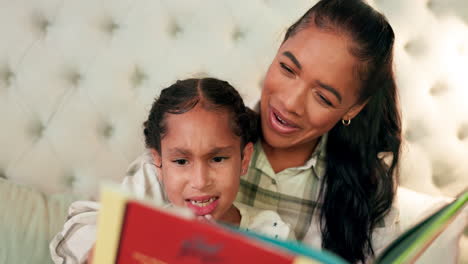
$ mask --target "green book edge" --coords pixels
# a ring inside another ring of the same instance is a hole
[[[405,232],[389,245],[385,251],[378,257],[374,263],[378,264],[395,263],[407,263],[415,260],[426,248],[446,227],[461,211],[468,201],[468,191],[465,191],[453,201],[447,205],[444,206],[412,228]]]

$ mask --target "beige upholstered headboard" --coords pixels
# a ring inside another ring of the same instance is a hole
[[[0,177],[32,186],[47,193],[72,192],[90,197],[96,197],[98,182],[103,179],[121,180],[128,164],[144,150],[142,126],[153,99],[162,89],[176,80],[190,76],[209,75],[228,80],[238,88],[249,105],[253,106],[259,98],[262,78],[281,40],[286,27],[317,1],[298,0],[29,0],[0,0]],[[396,32],[395,67],[402,105],[405,144],[401,168],[401,184],[411,189],[433,195],[453,195],[468,185],[468,0],[375,0],[370,3],[387,15]]]
[[[262,78],[278,46],[286,27],[317,1],[295,0],[121,0],[0,0],[0,176],[16,182],[31,185],[49,193],[71,191],[90,196],[95,194],[100,179],[120,180],[124,175],[127,165],[144,150],[142,135],[142,125],[153,99],[161,89],[179,78],[201,75],[210,75],[228,80],[240,90],[249,105],[254,105],[259,97]],[[370,3],[387,15],[396,32],[395,68],[400,90],[406,143],[402,163],[402,185],[429,194],[453,195],[468,183],[468,2],[463,0],[376,0]]]

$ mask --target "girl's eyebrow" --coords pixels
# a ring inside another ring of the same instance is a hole
[[[185,149],[179,148],[175,147],[177,148],[172,148],[168,150],[169,154],[174,155],[183,155],[187,156],[191,155],[191,151]]]
[[[295,56],[289,51],[286,51],[282,53],[283,55],[287,57],[295,64],[297,68],[302,69],[302,66],[301,65]]]
[[[228,153],[234,150],[235,148],[231,146],[227,146],[225,147],[215,147],[210,150],[206,155],[207,156],[212,156],[221,153]],[[171,155],[181,155],[188,156],[192,155],[192,152],[189,150],[182,148],[181,148],[175,147],[177,148],[172,148],[168,150],[168,153]]]
[[[231,152],[234,148],[235,147],[230,146],[226,146],[228,147],[216,147],[211,150],[211,151],[206,155],[211,156],[221,153]]]

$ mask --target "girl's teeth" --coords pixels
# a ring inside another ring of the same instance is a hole
[[[198,201],[192,200],[190,201],[192,204],[197,206],[202,207],[206,206],[212,202],[217,198],[213,197],[212,198],[202,201]]]

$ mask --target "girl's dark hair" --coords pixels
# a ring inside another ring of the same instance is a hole
[[[356,75],[362,83],[358,103],[367,103],[361,112],[352,120],[352,124],[346,127],[339,122],[329,132],[326,150],[327,166],[320,193],[320,224],[322,239],[322,247],[334,252],[353,263],[360,261],[365,262],[366,257],[375,255],[372,246],[372,231],[379,225],[392,206],[398,177],[397,172],[401,141],[401,125],[396,86],[393,71],[393,55],[394,33],[386,18],[363,1],[357,0],[321,0],[288,29],[284,41],[293,36],[301,30],[310,26],[348,36],[353,41],[348,51],[360,61],[356,67]],[[388,167],[377,155],[382,152],[389,152],[394,156]]]
[[[150,111],[148,119],[144,123],[144,132],[146,147],[157,150],[161,154],[161,140],[164,136],[167,128],[165,122],[166,114],[182,114],[189,111],[198,104],[208,110],[216,111],[221,110],[226,110],[231,116],[231,124],[234,134],[241,137],[241,151],[248,142],[256,142],[258,135],[258,117],[256,113],[244,105],[244,102],[239,94],[228,82],[212,78],[203,78],[201,79],[193,79],[179,80],[174,84],[162,90],[160,96],[154,102]]]

